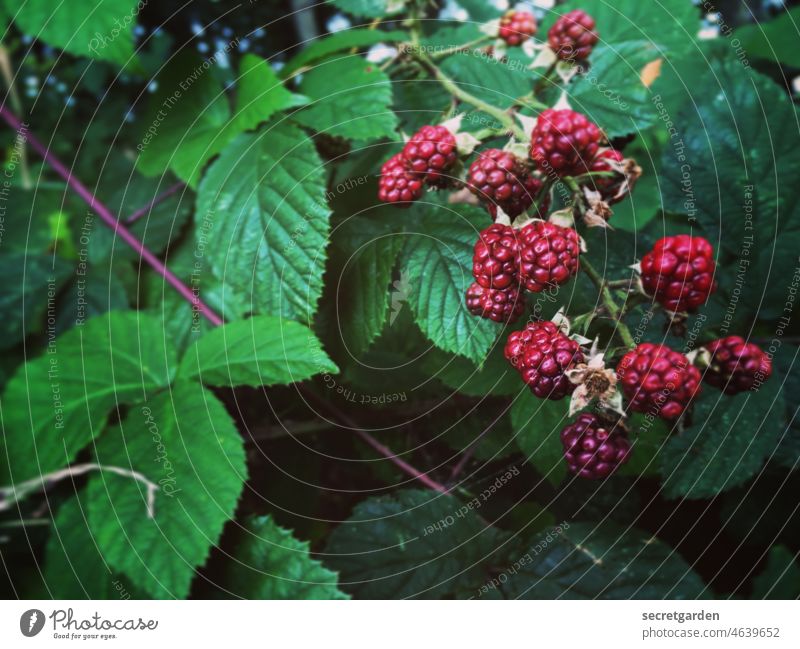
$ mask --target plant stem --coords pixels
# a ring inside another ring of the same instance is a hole
[[[185,183],[179,182],[173,185],[160,194],[153,198],[148,204],[132,213],[125,222],[129,224],[133,223],[144,215],[149,213],[152,209],[164,200],[176,193],[185,187]]]
[[[473,49],[477,46],[492,40],[491,36],[486,35],[469,42],[456,46],[435,51],[430,54],[430,58],[435,61],[462,52]]]
[[[430,70],[436,78],[447,91],[461,101],[470,104],[479,110],[492,116],[510,132],[521,141],[526,141],[527,139],[523,130],[508,112],[498,108],[461,89],[458,84],[441,71],[431,59],[422,50],[416,50],[411,54]]]
[[[601,297],[604,305],[617,324],[617,330],[624,344],[629,348],[635,347],[635,343],[629,329],[621,320],[622,310],[616,303],[606,283],[596,270],[591,263],[584,259],[581,259],[580,264],[581,268],[601,292]]]
[[[81,183],[63,163],[51,153],[49,149],[29,131],[26,124],[4,106],[0,106],[0,117],[27,140],[31,147],[65,180],[72,190],[80,196],[120,238],[134,250],[184,298],[214,325],[222,325],[222,318],[196,296],[191,289],[176,276],[120,222],[110,209],[98,200],[86,186]]]

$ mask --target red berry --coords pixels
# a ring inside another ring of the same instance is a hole
[[[630,444],[625,431],[616,426],[609,429],[594,413],[583,413],[575,421],[564,428],[560,434],[566,461],[571,472],[586,479],[599,479],[607,477],[628,460],[630,451]]]
[[[576,386],[568,379],[565,372],[577,364],[583,362],[584,357],[577,342],[564,335],[552,321],[528,323],[524,330],[511,333],[507,341],[504,352],[507,359],[520,373],[523,380],[537,397],[558,400],[571,393]]]
[[[711,360],[708,368],[703,377],[706,382],[730,395],[749,390],[758,382],[759,385],[770,377],[772,372],[772,362],[762,349],[753,343],[748,343],[742,338],[738,336],[730,336],[725,338],[715,340],[705,346],[711,355]]]
[[[530,292],[539,292],[565,283],[578,272],[579,265],[580,243],[579,236],[574,229],[543,221],[536,220],[521,228],[517,236],[520,254],[519,271],[520,282]]]
[[[705,302],[716,288],[714,277],[715,265],[713,248],[706,238],[681,235],[664,237],[657,242],[654,248],[643,257],[641,263],[641,278],[644,289],[666,308],[674,312],[692,311]]]
[[[498,36],[502,39],[510,46],[517,46],[524,42],[536,33],[538,27],[535,18],[531,13],[510,10],[501,18]]]
[[[397,205],[399,207],[407,207],[421,196],[423,189],[422,181],[407,170],[401,154],[396,154],[383,164],[379,181],[378,197],[381,201]]]
[[[540,114],[531,135],[530,156],[544,174],[550,175],[554,173],[559,176],[578,175],[587,172],[591,163],[597,154],[602,136],[601,130],[584,115],[568,109],[547,109]]]
[[[581,61],[587,59],[599,38],[598,34],[594,31],[595,23],[593,18],[581,10],[573,10],[561,16],[550,29],[548,33],[548,44],[559,59],[566,61]]]
[[[624,355],[617,367],[617,375],[622,385],[623,393],[629,401],[629,409],[640,412],[649,412],[668,420],[676,419],[681,415],[694,397],[700,390],[700,371],[693,366],[685,355],[660,344],[642,343]]]
[[[519,282],[518,272],[519,260],[518,234],[511,226],[495,223],[482,231],[474,247],[473,266],[473,275],[477,283],[484,288],[504,289],[518,286]]]
[[[469,190],[484,202],[494,217],[498,206],[511,217],[515,217],[530,207],[543,185],[541,180],[530,173],[521,160],[512,154],[498,149],[489,149],[479,153],[477,158],[469,167],[467,182]]]
[[[602,199],[611,204],[618,202],[622,198],[615,198],[621,185],[625,179],[624,175],[619,170],[619,165],[612,165],[612,163],[622,163],[624,156],[620,151],[612,148],[607,148],[601,150],[594,159],[589,167],[589,171],[594,172],[614,172],[615,176],[601,177],[594,177],[592,180],[595,188],[601,195]]]
[[[508,323],[516,321],[523,313],[525,305],[524,298],[520,292],[514,287],[503,289],[497,289],[485,288],[474,282],[466,292],[466,306],[473,315],[484,317],[499,323]]]
[[[429,184],[439,184],[445,182],[449,179],[446,172],[454,166],[457,160],[456,143],[454,135],[442,125],[435,126],[427,125],[417,131],[405,145],[402,152],[407,168]]]

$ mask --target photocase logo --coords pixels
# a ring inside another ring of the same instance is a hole
[[[411,288],[407,273],[401,270],[400,278],[392,283],[391,296],[390,326],[392,325],[402,309],[403,304],[407,302]]]
[[[27,637],[31,637],[35,636],[43,629],[45,622],[45,615],[41,610],[35,609],[30,609],[22,614],[20,621],[20,629],[23,635]]]

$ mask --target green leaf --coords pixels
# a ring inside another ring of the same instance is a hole
[[[797,600],[800,596],[800,566],[797,562],[797,558],[786,546],[775,546],[770,549],[766,566],[762,572],[754,578],[752,599],[778,599],[785,600],[792,599]]]
[[[578,75],[570,86],[568,98],[574,110],[584,113],[602,129],[611,138],[637,132],[655,123],[657,116],[651,97],[651,93],[640,80],[640,73],[644,65],[658,57],[657,47],[647,41],[628,41],[611,46],[599,45],[591,56],[592,66],[585,74]]]
[[[511,63],[497,60],[487,55],[479,56],[472,52],[462,52],[448,57],[441,62],[440,69],[465,91],[483,100],[500,108],[508,108],[520,97],[530,92],[537,73],[527,68],[531,61],[516,59]],[[500,128],[494,119],[487,116],[490,122],[476,128],[483,128],[489,126]],[[432,82],[423,82],[422,86],[427,86]]]
[[[405,4],[404,0],[332,0],[332,4],[342,10],[356,17],[375,18],[393,15],[403,10]]]
[[[160,487],[155,497],[154,518],[148,518],[146,491],[141,482],[105,471],[91,476],[88,486],[88,507],[90,527],[104,557],[111,566],[136,579],[138,585],[157,598],[186,598],[196,569],[206,561],[210,550],[220,537],[224,524],[232,517],[247,474],[243,442],[231,418],[216,397],[197,384],[178,382],[169,393],[161,393],[132,410],[121,424],[107,431],[98,441],[95,448],[95,462],[105,466],[115,466],[138,472]]]
[[[609,523],[565,523],[531,540],[528,551],[514,562],[520,566],[513,573],[508,570],[506,583],[501,583],[503,594],[510,599],[689,599],[706,597],[706,588],[701,580],[682,557],[674,550],[652,536],[634,528],[619,527]],[[489,582],[483,592],[490,592],[493,582]]]
[[[333,266],[337,269],[336,274],[329,273],[328,290],[332,292],[332,323],[348,354],[358,357],[366,350],[382,331],[387,321],[394,321],[394,310],[405,297],[402,278],[392,282],[393,270],[402,247],[402,238],[384,224],[376,220],[351,218],[336,228],[332,256]]]
[[[782,398],[768,387],[755,392],[746,392],[731,398],[714,392],[699,399],[692,416],[693,425],[670,439],[660,454],[664,496],[670,498],[707,498],[744,483],[761,469],[762,465],[775,451],[782,436],[784,406]]]
[[[238,547],[232,562],[227,589],[237,596],[249,599],[277,600],[348,599],[337,587],[337,574],[327,569],[319,562],[311,558],[308,543],[297,540],[290,531],[279,527],[270,516],[249,518],[245,526],[245,537]]]
[[[197,213],[205,216],[197,231],[197,238],[215,275],[247,299],[254,311],[302,321],[307,320],[315,313],[321,292],[329,225],[322,165],[313,145],[298,127],[283,122],[266,126],[257,133],[239,135],[211,166],[201,182],[197,199]],[[213,245],[208,245],[209,232],[213,232]]]
[[[800,53],[795,45],[798,35],[798,21],[800,21],[800,8],[796,7],[782,13],[768,22],[758,22],[743,26],[735,30],[733,37],[739,41],[741,50],[747,58],[756,57],[778,62],[793,67],[800,67]],[[737,57],[739,53],[737,48]]]
[[[438,348],[464,356],[476,363],[483,361],[502,328],[487,319],[473,316],[466,307],[464,297],[467,289],[472,282],[472,260],[474,243],[487,220],[486,212],[476,207],[463,205],[444,207],[428,203],[416,209],[424,213],[418,232],[409,232],[400,265],[407,272],[408,300],[420,329]]]
[[[70,463],[83,447],[100,433],[111,410],[119,405],[140,401],[152,392],[170,384],[177,364],[174,351],[164,338],[163,323],[152,316],[134,312],[114,312],[77,325],[58,338],[49,339],[44,355],[21,366],[7,385],[2,398],[3,425],[7,458],[0,463],[4,471],[0,483],[15,483],[56,470]]]
[[[353,48],[358,48],[379,43],[387,43],[401,41],[408,37],[403,31],[385,31],[362,28],[352,28],[323,37],[316,40],[289,61],[280,71],[281,77],[286,78],[298,69],[335,53]]]
[[[340,572],[340,588],[360,599],[440,598],[481,582],[484,571],[480,563],[487,562],[507,534],[481,523],[474,511],[452,497],[418,490],[403,490],[384,497],[371,498],[356,505],[352,516],[332,533],[324,557],[327,564]]]
[[[147,175],[161,176],[168,168],[194,188],[206,162],[220,152],[235,134],[231,128],[225,128],[231,116],[227,98],[214,73],[215,59],[211,57],[201,60],[188,54],[181,54],[172,59],[156,78],[158,88],[151,98],[142,121],[144,130],[137,145],[140,154],[137,161],[138,170]]]
[[[303,75],[299,90],[313,100],[308,106],[294,115],[297,121],[321,133],[352,139],[366,141],[387,136],[393,136],[397,125],[397,118],[391,108],[392,92],[389,77],[375,65],[358,56],[349,56],[345,58],[335,58],[320,63]]]
[[[96,540],[89,527],[84,497],[76,495],[61,505],[52,522],[52,526],[45,549],[44,570],[44,580],[50,596],[56,599],[95,599],[129,598],[141,599],[142,595],[125,576],[111,571],[98,549]]]
[[[108,61],[123,66],[132,62],[134,55],[132,30],[140,10],[139,0],[73,0],[55,3],[51,0],[27,0],[21,3],[12,2],[10,7],[14,20],[21,31],[72,54]]]
[[[0,276],[4,279],[0,288],[0,311],[4,316],[0,322],[0,348],[4,349],[14,346],[24,339],[26,335],[41,325],[40,319],[49,308],[55,314],[55,300],[56,294],[69,276],[72,269],[68,263],[56,256],[43,254],[39,255],[13,251],[4,253],[0,258]]]
[[[319,341],[311,330],[301,324],[271,316],[256,316],[249,319],[236,321],[214,329],[201,337],[186,353],[182,360],[179,373],[182,378],[197,378],[205,384],[215,386],[229,386],[248,385],[254,387],[299,382],[319,373],[335,373],[339,370],[323,350]]]
[[[563,399],[559,401],[537,399],[527,388],[516,397],[511,410],[511,421],[517,444],[535,468],[554,485],[558,485],[566,474],[566,465],[563,455],[563,448],[560,438],[560,431],[568,423],[569,399]]]
[[[485,22],[500,16],[502,12],[495,4],[484,0],[459,0],[458,4],[468,11],[470,19],[480,22]]]
[[[252,54],[246,54],[241,60],[237,82],[237,106],[235,115],[228,127],[234,135],[240,132],[253,129],[270,118],[275,112],[305,103],[305,99],[288,91],[266,60]]]
[[[646,40],[659,45],[663,54],[669,55],[682,53],[692,48],[699,28],[699,11],[693,4],[684,0],[661,0],[657,3],[646,3],[639,0],[619,0],[612,2],[605,0],[571,0],[558,6],[557,11],[549,12],[539,31],[542,35],[546,33],[558,17],[572,10],[580,9],[592,16],[596,22],[596,29],[603,43],[613,46],[624,41],[637,41]],[[594,57],[590,57],[590,62],[594,65]]]
[[[436,349],[432,349],[425,355],[424,367],[432,378],[438,379],[448,387],[467,395],[482,398],[487,395],[504,396],[511,396],[528,389],[522,382],[519,374],[504,357],[502,340],[498,340],[482,363],[478,365],[464,358],[447,354]]]

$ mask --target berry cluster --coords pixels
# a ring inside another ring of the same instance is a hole
[[[473,281],[464,297],[469,313],[502,324],[514,323],[524,315],[526,292],[538,293],[562,286],[578,273],[583,242],[575,226],[582,214],[585,225],[607,227],[613,205],[630,192],[642,169],[609,144],[600,127],[583,114],[561,106],[542,110],[531,127],[527,142],[512,140],[503,148],[479,149],[469,164],[460,165],[458,145],[471,142],[443,126],[425,125],[382,168],[378,198],[385,202],[405,206],[420,198],[425,186],[466,188],[458,199],[482,203],[494,222],[480,232],[473,250]],[[578,412],[597,400],[598,411],[581,413],[560,432],[565,460],[571,473],[584,479],[604,479],[629,459],[632,447],[623,420],[631,411],[675,422],[685,414],[701,390],[701,380],[729,394],[758,388],[772,373],[771,359],[756,345],[736,336],[715,340],[688,356],[663,344],[635,343],[622,318],[625,310],[616,305],[612,286],[587,267],[587,274],[604,294],[592,312],[578,315],[584,323],[598,319],[615,321],[625,346],[607,367],[597,339],[590,349],[580,346],[589,339],[569,335],[569,321],[562,317],[558,323],[532,319],[520,330],[509,333],[504,350],[506,358],[535,396],[556,401],[571,395],[570,412]],[[629,294],[643,293],[662,306],[677,334],[686,315],[703,305],[716,289],[714,249],[703,237],[681,234],[662,238],[642,258],[638,267],[640,283],[622,282]],[[562,15],[548,32],[547,42],[557,59],[582,68],[599,39],[593,18],[578,9]],[[535,36],[538,27],[533,14],[510,10],[499,22],[497,37],[508,46],[519,46]],[[555,188],[567,189],[558,196],[566,208],[550,214]],[[497,46],[492,52],[503,57],[506,48]]]
[[[406,207],[421,197],[424,184],[438,187],[446,185],[449,181],[447,173],[454,167],[457,161],[456,141],[454,136],[446,127],[426,125],[416,132],[405,145],[401,153],[394,155],[382,166],[378,194],[379,200],[401,207]]]

